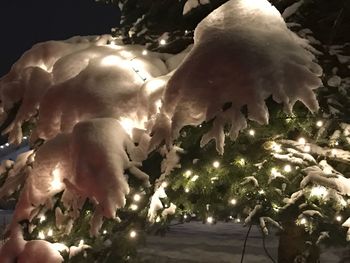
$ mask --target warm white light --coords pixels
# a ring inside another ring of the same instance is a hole
[[[131,230],[129,234],[130,238],[135,238],[137,235],[136,231],[132,230],[132,232]]]
[[[40,223],[44,222],[46,220],[46,216],[44,215],[43,214],[40,218]]]
[[[260,194],[264,194],[266,192],[263,190],[259,190],[258,193]]]
[[[305,138],[302,137],[298,139],[298,142],[303,145],[307,142],[306,141]]]
[[[105,57],[104,57],[101,62],[102,65],[105,66],[119,65],[122,62],[126,62],[122,60],[119,56],[114,55],[110,55]]]
[[[61,243],[54,243],[52,244],[51,244],[53,248],[57,251],[61,252],[69,250],[67,246],[65,244]]]
[[[249,129],[249,135],[251,136],[255,136],[255,130],[251,129],[250,131]]]
[[[132,137],[132,132],[134,128],[144,129],[144,122],[142,121],[136,121],[130,118],[121,117],[119,121],[119,122],[123,128],[126,133],[131,137]]]
[[[241,221],[240,218],[236,218],[238,219],[234,220],[238,223],[242,222]]]
[[[8,143],[4,143],[6,144],[4,145],[8,147],[10,144]]]
[[[165,188],[169,185],[168,184],[165,180],[164,183],[163,181],[161,185],[164,189]]]
[[[182,217],[185,219],[189,218],[188,217],[186,214]]]
[[[79,243],[79,246],[83,246],[85,242],[84,241],[82,238]]]
[[[323,126],[323,122],[320,120],[316,122],[316,126],[318,127],[322,127]]]
[[[312,188],[310,192],[310,196],[314,196],[320,198],[324,198],[328,193],[327,189],[323,186],[316,186],[312,187]]]
[[[41,239],[45,239],[45,235],[43,231],[40,231],[38,234],[38,238]]]
[[[272,150],[276,152],[281,152],[282,150],[281,145],[276,143],[277,142],[273,142],[272,145]]]
[[[158,216],[156,219],[157,224],[158,223],[161,222],[161,218]]]
[[[334,144],[337,146],[339,145],[339,142],[337,141],[336,140]]]
[[[342,217],[339,215],[337,216],[336,217],[336,221],[341,222],[342,221]]]
[[[308,145],[307,144],[304,148],[304,152],[310,152],[311,151],[311,147]]]
[[[190,177],[192,175],[192,171],[191,170],[187,170],[185,173],[186,178],[187,177]]]
[[[207,221],[206,219],[207,223],[212,224],[214,221],[213,217],[209,216],[211,217],[207,217]]]
[[[166,40],[165,39],[161,39],[159,42],[160,45],[166,45]]]
[[[139,202],[141,200],[141,196],[139,194],[135,194],[133,197],[133,200],[137,202]]]
[[[278,172],[277,168],[273,167],[271,170],[271,175],[275,176],[280,173]]]
[[[288,173],[292,171],[292,169],[291,165],[288,164],[284,166],[284,171]]]
[[[50,228],[47,234],[50,238],[53,234],[53,230],[51,229]]]
[[[61,182],[61,178],[59,169],[57,168],[55,168],[52,172],[53,181],[52,179],[51,183],[51,187],[53,191],[61,190],[63,187],[63,183]]]
[[[194,182],[200,177],[198,175],[194,175],[191,180],[193,182]]]
[[[147,55],[148,53],[148,51],[147,50],[143,50],[142,53],[142,55]]]
[[[131,210],[136,211],[138,208],[139,207],[135,204],[131,204],[130,207]]]
[[[236,205],[237,204],[237,200],[233,198],[230,200],[230,202],[232,205]]]
[[[242,166],[244,166],[246,162],[244,158],[242,158],[237,162]]]
[[[185,192],[188,193],[189,193],[190,189],[189,188],[185,188]]]
[[[307,223],[307,219],[305,218],[301,218],[300,223],[300,224],[305,225]]]
[[[105,230],[104,229],[103,234],[107,234],[107,230]]]
[[[217,168],[221,165],[220,164],[218,161],[214,161],[213,163],[213,167],[216,168]]]

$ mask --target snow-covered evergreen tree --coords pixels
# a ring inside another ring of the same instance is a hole
[[[0,251],[1,262],[123,262],[137,260],[136,249],[147,232],[163,232],[171,220],[189,221],[196,218],[210,225],[218,220],[243,221],[246,226],[260,225],[263,235],[268,235],[270,226],[280,230],[279,262],[294,262],[299,259],[317,263],[320,243],[330,241],[343,244],[350,239],[349,180],[350,143],[349,100],[349,58],[345,52],[348,45],[324,45],[314,38],[311,30],[300,25],[315,1],[275,1],[283,15],[266,0],[220,0],[152,1],[123,0],[117,2],[123,14],[120,30],[113,29],[114,35],[75,37],[62,41],[50,41],[37,44],[20,58],[0,81],[2,121],[9,121],[15,109],[15,115],[4,132],[9,135],[9,143],[18,144],[28,137],[31,150],[19,156],[15,162],[5,161],[1,165],[0,198],[11,197],[18,199],[12,222],[6,231],[6,241]],[[342,22],[338,19],[333,27]]]

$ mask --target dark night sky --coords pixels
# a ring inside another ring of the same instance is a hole
[[[101,3],[97,3],[92,0],[0,0],[0,76],[6,74],[13,63],[19,58],[22,53],[36,43],[42,41],[54,39],[65,39],[75,35],[89,35],[109,33],[111,27],[118,25],[119,17],[119,12],[116,6],[108,5]]]

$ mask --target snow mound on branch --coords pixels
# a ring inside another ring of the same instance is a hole
[[[145,185],[149,187],[148,176],[136,167],[141,164],[130,159],[128,155],[132,157],[137,149],[134,145],[131,138],[117,120],[110,118],[100,118],[78,123],[70,134],[61,134],[46,142],[36,153],[35,160],[27,178],[25,185],[21,192],[14,214],[13,225],[25,219],[31,220],[39,215],[40,210],[43,205],[48,209],[52,209],[51,200],[58,193],[64,191],[62,201],[68,211],[73,210],[72,215],[77,215],[80,205],[76,205],[79,199],[83,202],[87,197],[95,206],[95,221],[98,217],[102,223],[103,217],[114,218],[117,209],[125,206],[125,197],[129,192],[129,187],[127,182],[126,171],[143,181]],[[92,223],[91,234],[96,235],[99,229],[98,225]]]
[[[14,228],[11,229],[10,237],[3,245],[0,250],[0,257],[2,263],[14,263],[12,262],[25,263],[47,262],[54,263],[59,263],[63,262],[63,258],[60,254],[55,245],[49,242],[41,240],[24,241],[22,231],[20,225],[17,224]]]
[[[195,31],[195,42],[192,50],[179,67],[169,81],[163,99],[163,106],[161,110],[161,122],[167,123],[164,119],[164,114],[169,120],[171,132],[163,131],[157,133],[171,134],[171,138],[162,137],[167,141],[171,141],[177,137],[181,128],[187,125],[198,125],[203,122],[216,118],[213,129],[210,133],[209,138],[205,138],[203,144],[207,143],[212,138],[216,139],[218,152],[223,153],[225,123],[231,125],[231,138],[235,139],[239,131],[247,126],[245,118],[241,112],[242,107],[246,105],[248,109],[248,118],[262,124],[268,124],[269,115],[265,100],[271,95],[276,102],[283,103],[286,111],[291,112],[294,104],[298,100],[305,104],[312,112],[317,111],[319,106],[313,90],[321,85],[320,77],[322,70],[318,64],[314,62],[315,58],[311,52],[306,40],[301,39],[289,30],[279,12],[267,0],[231,0],[216,9],[200,22]],[[233,104],[228,110],[224,111],[222,106],[228,103]]]
[[[174,60],[171,55],[150,52],[144,53],[145,47],[136,45],[127,45],[107,44],[111,37],[106,35],[99,38],[79,37],[64,41],[51,41],[38,44],[24,54],[15,64],[9,73],[0,80],[0,96],[3,102],[2,109],[2,120],[6,118],[8,113],[16,102],[22,101],[15,119],[4,132],[9,134],[9,142],[19,144],[22,139],[22,131],[21,127],[25,121],[35,121],[34,117],[39,110],[39,119],[35,136],[45,139],[52,138],[61,132],[68,133],[72,131],[74,125],[80,121],[97,117],[113,117],[122,121],[123,119],[132,120],[132,127],[143,128],[145,119],[149,115],[146,108],[138,109],[138,94],[144,82],[165,75],[169,72],[168,66],[175,67],[184,55]]]

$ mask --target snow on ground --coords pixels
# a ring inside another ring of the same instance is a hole
[[[227,223],[218,223],[214,225],[203,224],[200,222],[191,222],[180,225],[172,226],[170,230],[164,237],[156,236],[149,236],[145,247],[138,249],[143,262],[172,263],[178,262],[185,263],[193,263],[197,262],[206,263],[235,263],[240,262],[242,250],[246,233],[248,229],[241,224]],[[253,227],[248,238],[246,252],[244,259],[244,263],[270,263],[271,261],[266,255],[263,249],[261,232],[257,227]],[[340,258],[344,253],[344,248],[335,249],[322,250],[321,263],[336,263],[340,262]],[[277,259],[278,237],[272,233],[266,240],[266,245],[267,249],[274,259]]]

